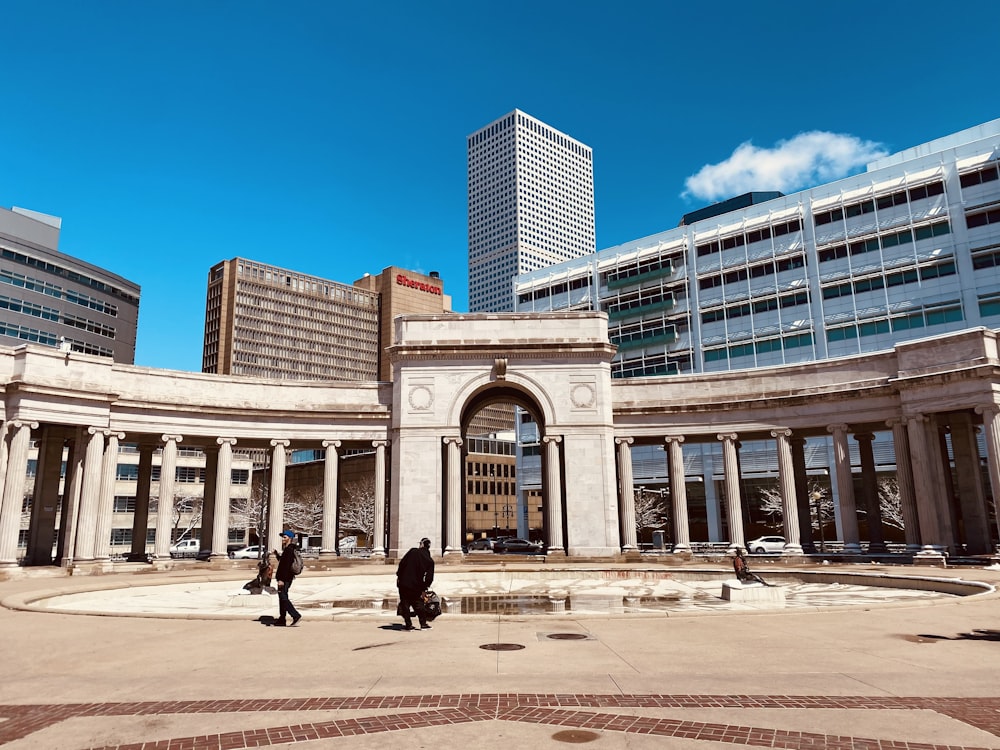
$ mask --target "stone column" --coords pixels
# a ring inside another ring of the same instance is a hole
[[[812,533],[812,505],[809,490],[807,468],[805,454],[806,438],[792,437],[789,441],[794,479],[794,484],[798,516],[800,541],[804,552],[810,554],[815,553],[816,549]]]
[[[548,554],[565,554],[563,533],[562,496],[561,478],[561,463],[559,447],[562,437],[553,435],[542,438],[546,453],[546,490],[545,494],[546,528],[549,541]]]
[[[851,470],[849,447],[847,439],[848,425],[842,423],[828,426],[828,430],[833,436],[834,457],[838,488],[838,502],[840,509],[841,521],[843,532],[844,552],[850,554],[861,554],[856,504],[853,486],[853,476]]]
[[[386,508],[385,488],[386,482],[386,450],[389,441],[377,440],[372,443],[376,450],[375,471],[375,495],[374,526],[372,544],[372,558],[385,558]]]
[[[4,444],[9,444],[7,466],[2,503],[0,507],[0,567],[17,567],[17,545],[24,501],[24,493],[27,471],[27,464],[31,430],[38,428],[38,423],[13,420],[5,425],[8,431],[4,436]]]
[[[727,517],[729,528],[729,549],[733,550],[745,547],[745,538],[743,524],[740,484],[740,474],[737,450],[738,433],[718,433],[717,439],[723,441],[723,456]]]
[[[965,543],[968,554],[978,555],[992,553],[992,548],[986,499],[982,478],[981,463],[976,435],[977,427],[972,424],[971,414],[967,412],[957,412],[950,415],[950,423],[955,464],[955,472],[958,495],[961,507]]]
[[[797,498],[795,488],[795,475],[789,438],[793,432],[789,429],[771,431],[771,436],[776,439],[779,475],[779,482],[782,499],[783,523],[786,544],[782,554],[786,556],[801,556],[803,552],[799,536],[799,523]]]
[[[446,472],[446,486],[447,490],[445,555],[462,555],[462,497],[463,467],[461,447],[464,441],[459,437],[444,437],[443,441],[446,447],[447,455]]]
[[[620,484],[620,526],[622,551],[626,553],[638,551],[637,540],[633,469],[632,469],[631,446],[634,441],[630,436],[625,438],[616,438],[615,442],[618,447],[619,480]]]
[[[178,445],[184,438],[180,435],[162,434],[161,439],[163,446],[161,456],[161,462],[159,486],[157,505],[157,515],[154,548],[154,559],[159,560],[166,560],[170,558],[169,549],[172,543],[171,534],[173,520],[175,487]]]
[[[212,543],[210,559],[215,560],[228,558],[228,538],[232,476],[232,448],[238,441],[234,438],[226,438],[220,437],[216,439],[219,447],[214,503],[214,510]],[[201,545],[201,553],[205,553],[205,546]]]
[[[915,553],[920,550],[920,531],[913,484],[913,478],[907,427],[902,419],[894,418],[886,421],[886,425],[892,429],[896,464],[896,477],[899,493],[901,514],[903,519],[904,535],[907,551]]]
[[[269,442],[272,448],[269,498],[267,539],[262,542],[268,550],[281,548],[279,537],[284,529],[283,519],[284,515],[285,487],[287,451],[290,441],[282,439],[274,439]]]
[[[61,556],[64,545],[64,536],[60,532],[57,536],[56,522],[57,511],[62,503],[63,491],[61,480],[64,448],[70,443],[69,457],[66,466],[70,468],[72,457],[71,442],[67,435],[69,429],[44,424],[38,432],[38,461],[31,506],[25,561],[25,565],[49,565],[53,563],[52,547],[54,538],[58,543],[57,555]],[[68,493],[70,487],[69,472],[64,486]]]
[[[935,562],[943,559],[945,546],[941,537],[939,521],[933,495],[935,488],[930,465],[931,455],[927,443],[927,430],[928,418],[923,415],[913,415],[906,419],[914,484],[914,493],[921,537],[921,549],[914,557]]]
[[[874,434],[869,432],[853,434],[858,444],[862,475],[863,502],[865,507],[868,529],[868,553],[884,553],[888,551],[884,538],[883,525],[873,449]]]
[[[928,450],[931,462],[930,467],[931,478],[936,488],[931,496],[938,516],[941,543],[945,545],[945,550],[952,555],[959,553],[958,517],[954,500],[955,493],[952,481],[947,435],[948,431],[947,421],[942,413],[929,417],[928,425]]]
[[[337,500],[338,486],[339,455],[337,449],[341,446],[341,441],[335,440],[325,440],[321,443],[325,450],[324,465],[323,505],[321,557],[329,557],[338,554],[337,534],[338,522],[338,504]]]
[[[125,433],[117,432],[110,430],[103,430],[106,441],[102,458],[99,495],[100,495],[97,526],[95,533],[95,559],[102,561],[109,561],[111,550],[111,533],[114,510],[114,492],[115,488],[117,463],[119,452],[119,441],[125,438]]]
[[[669,455],[668,462],[668,473],[673,514],[674,532],[674,539],[673,554],[690,554],[690,536],[686,489],[686,477],[682,445],[685,440],[684,436],[666,436],[665,441]]]
[[[131,551],[127,559],[131,561],[147,561],[146,542],[149,514],[149,503],[151,491],[152,473],[152,458],[157,446],[149,443],[141,443],[139,447],[139,459],[135,508],[133,520]]]
[[[202,446],[205,454],[205,480],[203,490],[202,509],[200,535],[200,550],[207,553],[214,549],[213,536],[216,505],[215,501],[220,450],[217,443],[213,445]]]
[[[1000,418],[1000,405],[994,404],[977,406],[975,411],[983,417],[988,469],[991,486],[991,493],[997,525],[998,536],[1000,536]]]
[[[93,561],[96,557],[96,539],[100,506],[100,494],[104,445],[104,436],[102,428],[88,427],[87,432],[79,513],[77,521],[75,561]]]
[[[57,548],[56,554],[59,566],[67,568],[74,562],[77,540],[76,536],[83,475],[84,455],[83,427],[75,427],[73,431],[73,435],[68,453],[62,501],[60,511]]]

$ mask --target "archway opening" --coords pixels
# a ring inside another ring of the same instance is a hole
[[[463,462],[464,475],[462,508],[463,546],[467,552],[536,554],[544,552],[545,535],[541,446],[543,428],[540,409],[534,399],[518,389],[504,385],[491,387],[475,395],[462,412]],[[509,540],[526,540],[530,546]]]

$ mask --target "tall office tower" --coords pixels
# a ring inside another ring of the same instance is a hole
[[[426,275],[389,266],[376,276],[366,275],[352,286],[236,257],[211,267],[208,280],[202,372],[266,378],[354,381],[391,380],[391,371],[384,349],[392,343],[392,317],[405,313],[438,313],[450,311],[450,301],[437,274]]]
[[[202,371],[264,378],[361,381],[377,379],[379,356],[379,294],[363,289],[240,258],[217,263],[209,270]]]
[[[11,209],[0,208],[0,342],[11,347],[28,342],[63,347],[67,350],[112,358],[116,362],[130,364],[134,363],[140,290],[138,285],[110,272],[58,251],[61,218],[15,207]]]
[[[592,152],[587,146],[520,111],[516,110],[468,136],[469,312],[505,312],[514,310],[513,281],[518,275],[596,252]]]

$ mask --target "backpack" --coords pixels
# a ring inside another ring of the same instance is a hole
[[[304,566],[303,557],[298,547],[293,547],[292,551],[293,557],[291,565],[291,571],[293,575],[297,576],[302,573]]]

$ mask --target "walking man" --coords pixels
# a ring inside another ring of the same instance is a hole
[[[416,613],[421,629],[431,628],[426,619],[422,599],[422,595],[433,583],[435,565],[429,551],[431,542],[428,538],[421,538],[419,547],[411,548],[402,558],[397,569],[397,586],[399,594],[400,606],[398,613],[404,618],[404,630],[411,631],[415,629],[412,623],[412,612]]]
[[[289,598],[289,590],[295,578],[302,570],[302,558],[295,542],[295,533],[290,530],[286,530],[281,533],[280,539],[282,546],[282,552],[274,551],[279,563],[274,576],[277,582],[279,605],[279,618],[273,622],[274,626],[288,626],[287,615],[291,615],[291,625],[295,626],[302,617]]]

